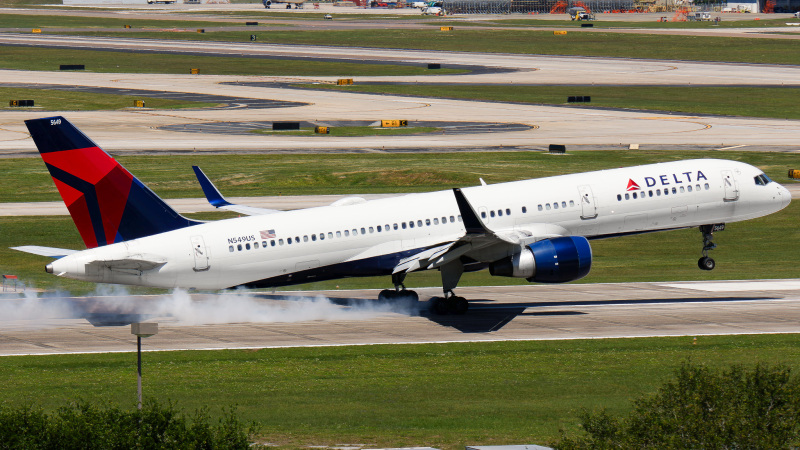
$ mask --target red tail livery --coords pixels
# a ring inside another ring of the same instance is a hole
[[[193,225],[199,223],[181,216],[109,155],[63,117],[58,116],[24,121],[73,219],[86,246],[91,248],[147,236]]]

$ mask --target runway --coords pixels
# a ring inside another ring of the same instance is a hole
[[[344,291],[288,292],[276,294],[228,295],[179,295],[168,300],[139,296],[78,300],[96,307],[79,313],[66,312],[51,300],[30,300],[46,305],[49,316],[30,320],[10,320],[8,311],[0,323],[0,355],[52,354],[135,351],[135,339],[128,326],[94,327],[76,316],[90,311],[96,316],[102,312],[96,305],[104,303],[115,307],[136,304],[139,312],[160,311],[161,316],[147,318],[159,323],[159,334],[143,340],[146,351],[231,349],[418,343],[615,338],[655,336],[690,336],[800,332],[800,279],[780,280],[653,283],[534,285],[506,287],[461,287],[458,292],[471,300],[471,309],[465,316],[434,316],[423,309],[419,312],[382,306],[371,307],[378,291]],[[422,299],[440,293],[438,288],[418,289]],[[3,302],[5,309],[13,301],[6,298]],[[28,303],[28,311],[36,310],[34,303]]]

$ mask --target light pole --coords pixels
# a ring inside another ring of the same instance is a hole
[[[137,351],[138,373],[137,387],[138,395],[138,409],[142,409],[142,369],[141,346],[141,341],[143,337],[149,337],[158,333],[158,323],[131,323],[131,333],[137,336]]]

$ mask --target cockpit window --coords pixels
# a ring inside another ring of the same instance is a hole
[[[772,182],[772,180],[766,175],[762,173],[754,177],[755,183],[757,185],[767,185],[767,184]]]

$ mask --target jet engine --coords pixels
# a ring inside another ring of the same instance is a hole
[[[530,282],[557,283],[573,281],[582,278],[588,274],[591,267],[592,257],[591,248],[587,239],[580,236],[567,236],[538,241],[521,247],[520,252],[506,258],[493,262],[489,267],[491,275],[508,277],[525,278]]]

